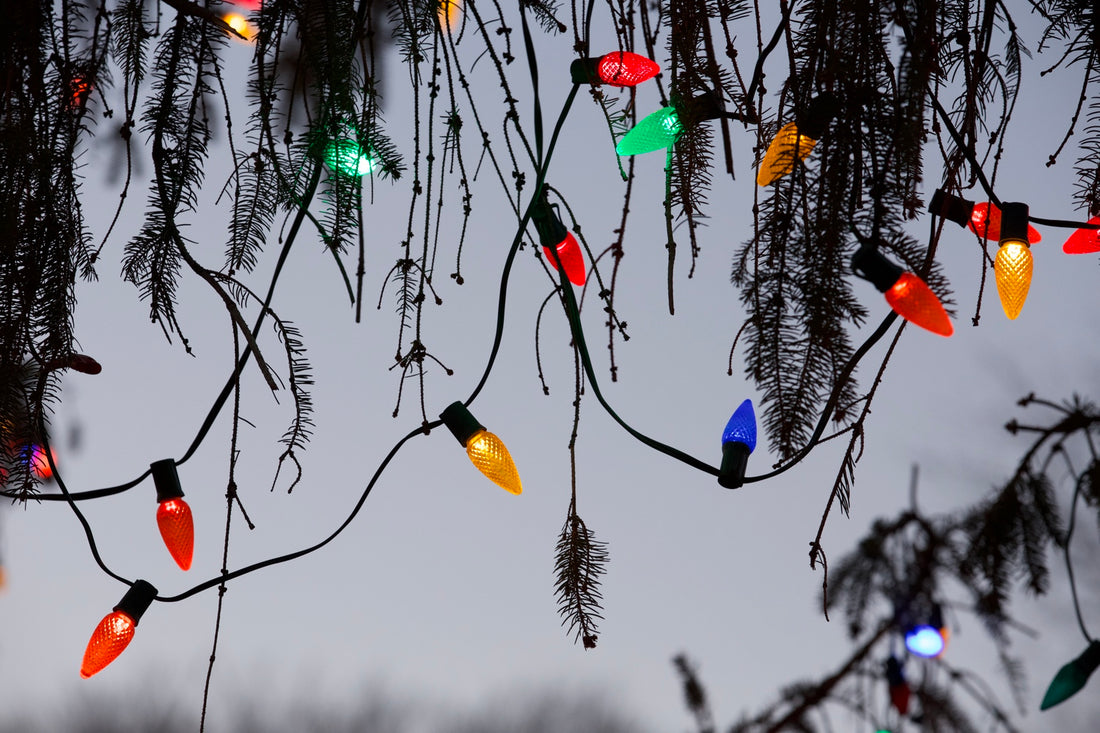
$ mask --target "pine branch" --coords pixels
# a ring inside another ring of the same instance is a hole
[[[595,648],[597,641],[598,621],[602,620],[602,595],[600,591],[601,576],[605,573],[609,557],[606,543],[599,542],[571,506],[557,543],[555,555],[556,594],[563,627],[568,625],[568,632],[574,635],[574,641],[581,641],[585,649]]]

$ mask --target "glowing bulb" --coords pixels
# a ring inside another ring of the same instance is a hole
[[[441,28],[449,32],[453,31],[457,27],[461,20],[462,16],[462,0],[440,0],[437,15]]]
[[[1014,320],[1019,316],[1026,299],[1031,283],[1033,268],[1033,257],[1027,244],[1020,242],[1009,242],[999,247],[995,260],[994,266],[997,287],[1003,309],[1007,317]]]
[[[953,335],[953,326],[939,299],[924,281],[914,274],[906,271],[901,274],[896,282],[885,293],[885,298],[893,310],[906,320],[934,333],[947,337]]]
[[[130,643],[139,620],[156,596],[156,589],[145,580],[137,580],[130,588],[110,614],[104,617],[92,634],[83,657],[80,673],[81,677],[87,679],[102,670],[119,656]]]
[[[730,443],[739,443],[747,447],[750,453],[755,449],[757,438],[757,431],[754,408],[751,399],[745,399],[734,412],[723,431],[722,441],[723,445]]]
[[[1081,655],[1061,668],[1048,687],[1040,706],[1040,710],[1045,710],[1062,702],[1075,694],[1083,688],[1091,675],[1100,665],[1100,641],[1093,640]]]
[[[87,679],[102,670],[121,654],[132,640],[136,624],[128,614],[120,611],[113,611],[102,620],[93,633],[85,651],[80,672],[81,677]]]
[[[496,435],[485,430],[480,430],[471,437],[466,445],[467,454],[474,466],[488,478],[506,491],[518,495],[522,493],[522,487],[519,475],[512,458],[504,444]]]
[[[757,184],[766,187],[792,171],[797,163],[809,155],[820,138],[826,131],[837,110],[837,101],[830,93],[824,93],[812,99],[804,114],[798,115],[795,120],[784,125],[772,140],[758,169]]]
[[[579,244],[572,233],[567,233],[565,237],[555,248],[569,281],[579,287],[584,285],[586,280],[586,270],[582,252]],[[557,270],[557,263],[552,253],[548,247],[544,246],[543,251],[548,262]]]
[[[661,71],[659,65],[650,59],[631,52],[612,52],[597,58],[584,58],[573,60],[570,69],[573,84],[605,84],[621,87],[635,86],[653,77]]]
[[[33,474],[38,478],[45,481],[50,480],[53,476],[53,472],[49,460],[46,456],[44,447],[40,445],[35,445],[30,448],[27,460]],[[57,460],[57,453],[51,448],[51,455],[56,465]]]
[[[484,475],[506,491],[518,495],[522,493],[522,484],[513,460],[503,442],[495,435],[484,428],[461,402],[455,402],[448,406],[440,416],[443,422],[461,444],[465,446],[468,456],[475,467]]]
[[[231,37],[240,43],[252,43],[256,35],[256,31],[252,25],[244,15],[237,13],[227,13],[220,18],[240,36],[234,35]]]
[[[1086,254],[1100,252],[1100,229],[1081,228],[1076,230],[1063,245],[1063,252],[1067,254]],[[1100,216],[1090,218],[1088,224],[1100,226]]]
[[[532,222],[538,232],[544,255],[551,266],[556,270],[558,265],[554,255],[555,250],[569,281],[578,287],[583,286],[586,280],[586,267],[580,246],[573,234],[568,231],[549,202],[544,188],[539,199],[532,207],[531,212]]]
[[[852,257],[852,266],[856,274],[872,283],[885,297],[892,309],[902,317],[916,325],[943,336],[953,335],[953,327],[939,299],[919,277],[891,262],[875,248],[863,245]]]
[[[905,633],[905,645],[910,652],[920,657],[929,658],[940,656],[945,648],[945,640],[939,629],[928,625],[920,625],[912,628]]]
[[[157,494],[158,508],[156,516],[158,527],[165,545],[178,566],[185,571],[189,570],[192,564],[194,541],[194,529],[191,509],[183,497],[175,462],[169,458],[151,463],[151,470]]]
[[[70,89],[72,94],[71,103],[73,107],[80,107],[93,90],[90,82],[82,76],[74,76],[70,83]]]
[[[997,241],[1001,239],[1001,231],[1002,211],[989,202],[974,205],[967,226],[976,234],[989,240]],[[1033,227],[1027,225],[1027,242],[1034,244],[1041,240],[1041,233]]]
[[[734,412],[723,431],[722,440],[722,449],[723,455],[718,478],[719,484],[725,488],[735,489],[743,485],[748,457],[755,449],[757,437],[756,418],[751,400],[745,399]]]
[[[324,153],[324,160],[327,166],[334,172],[351,176],[362,176],[374,172],[378,161],[361,146],[352,140],[344,139],[330,141]]]
[[[806,158],[815,146],[817,141],[799,132],[796,121],[783,126],[772,140],[758,170],[757,183],[761,186],[767,186],[793,170],[797,162]]]
[[[166,547],[180,568],[185,571],[190,569],[193,557],[194,535],[193,520],[190,507],[184,499],[178,498],[165,501],[159,504],[156,518],[159,530]]]
[[[676,110],[672,107],[665,107],[645,117],[620,140],[616,147],[617,155],[624,156],[642,154],[668,148],[675,143],[683,132],[683,128]]]

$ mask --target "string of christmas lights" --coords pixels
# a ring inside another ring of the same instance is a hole
[[[522,491],[518,473],[503,445],[480,425],[467,408],[486,383],[502,341],[508,283],[512,264],[530,222],[535,227],[548,262],[557,270],[568,320],[587,377],[602,407],[629,433],[648,446],[718,478],[719,484],[729,489],[774,476],[793,467],[818,443],[841,388],[856,364],[896,319],[891,313],[852,356],[819,419],[818,429],[802,451],[779,469],[757,477],[745,477],[748,457],[757,442],[752,403],[746,399],[732,416],[722,436],[722,465],[717,468],[641,433],[621,419],[601,393],[585,340],[579,307],[571,286],[584,286],[586,269],[580,248],[546,201],[544,184],[554,146],[580,84],[599,82],[619,86],[646,80],[656,74],[653,61],[621,52],[575,61],[571,70],[573,84],[544,157],[533,48],[520,6],[536,98],[535,130],[538,176],[533,195],[510,248],[502,274],[494,340],[483,376],[466,402],[453,402],[436,420],[410,431],[396,443],[377,468],[347,519],[330,535],[313,546],[247,566],[198,584],[177,596],[161,597],[146,580],[128,581],[110,570],[99,555],[90,525],[79,510],[77,502],[125,492],[151,475],[157,488],[158,522],[168,550],[183,571],[191,566],[193,527],[190,511],[183,499],[175,468],[192,457],[221,411],[253,351],[247,346],[183,458],[159,460],[137,478],[118,487],[70,493],[57,469],[49,444],[45,445],[45,457],[62,493],[39,498],[66,502],[82,521],[95,562],[110,576],[131,588],[92,636],[81,670],[82,677],[92,676],[123,652],[141,616],[153,601],[175,602],[260,569],[299,557],[324,547],[351,523],[390,461],[408,440],[445,424],[466,448],[476,466],[493,481],[515,495]],[[995,268],[1006,316],[1016,318],[1025,301],[1031,269],[1029,220],[1076,228],[1064,251],[1094,251],[1100,221],[1055,224],[1029,216],[1027,204],[1001,203],[990,188],[983,231],[1000,242]],[[883,292],[892,309],[905,319],[943,336],[954,331],[940,302],[920,278],[887,261],[873,246],[859,248],[853,260],[853,269]],[[789,172],[808,155],[833,116],[827,96],[821,94],[805,118],[783,127],[759,167],[758,184],[768,185]],[[617,144],[620,156],[673,147],[684,131],[679,110],[671,105],[646,118]],[[325,164],[363,176],[373,168],[371,152],[360,140],[333,140]],[[1064,668],[1051,686],[1074,693],[1100,663],[1096,641],[1083,654]],[[942,619],[913,626],[911,652],[923,656],[936,656],[944,647]],[[303,203],[285,241],[263,305],[251,333],[257,335],[269,307],[286,256],[307,213]],[[694,122],[722,117],[725,113],[715,99],[704,95],[688,102]],[[893,692],[905,682],[898,664],[890,675],[892,698],[900,713],[905,714]],[[313,197],[321,169],[315,166],[306,202]],[[930,632],[939,636],[939,643],[927,640]],[[987,183],[972,159],[980,180]]]

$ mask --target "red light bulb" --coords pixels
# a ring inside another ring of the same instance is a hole
[[[572,233],[567,233],[565,237],[555,248],[569,281],[579,287],[584,285],[586,280],[586,269],[581,249],[579,244]],[[557,263],[553,253],[549,247],[543,246],[544,255],[550,264],[557,270]]]
[[[1081,228],[1076,230],[1063,245],[1063,252],[1067,254],[1086,254],[1100,252],[1100,229]],[[1100,225],[1100,216],[1090,218],[1088,223],[1094,225]]]
[[[28,461],[33,474],[38,478],[45,481],[50,480],[53,476],[53,472],[48,458],[43,447],[39,445],[34,445],[29,449]],[[56,465],[57,453],[51,448],[51,455]]]
[[[619,52],[615,51],[596,58],[590,57],[575,59],[569,68],[573,84],[604,84],[621,87],[633,87],[653,77],[661,71],[659,65],[650,59],[631,52]]]
[[[975,203],[968,226],[974,233],[989,240],[999,241],[1001,237],[1001,212],[993,203]],[[1028,243],[1033,244],[1041,241],[1041,235],[1035,228],[1028,225],[1027,230]]]
[[[648,58],[631,52],[613,52],[604,55],[597,62],[597,75],[603,83],[620,87],[635,86],[656,76],[660,70],[659,64]]]
[[[852,257],[852,265],[856,274],[872,283],[885,297],[888,303],[897,314],[916,325],[939,335],[952,336],[953,327],[947,314],[938,298],[921,278],[890,261],[873,247],[862,246]]]
[[[154,481],[159,505],[157,513],[157,523],[163,540],[172,557],[182,570],[189,570],[192,563],[194,540],[194,532],[191,508],[183,498],[175,462],[169,458],[151,463],[151,471]]]
[[[900,275],[894,285],[885,291],[885,298],[893,310],[906,320],[931,332],[947,337],[953,335],[953,326],[940,301],[926,283],[913,273],[906,271]]]
[[[83,658],[80,673],[81,677],[87,679],[100,671],[117,658],[126,648],[132,639],[139,620],[156,596],[156,589],[145,580],[136,580],[110,614],[104,617],[94,631],[88,643]]]
[[[85,651],[80,672],[81,677],[87,679],[102,670],[121,654],[133,638],[136,622],[127,614],[121,611],[114,611],[104,617],[93,633]]]
[[[193,557],[194,535],[193,520],[190,507],[183,498],[175,498],[160,502],[156,516],[159,531],[166,546],[175,561],[182,570],[186,571],[190,569]]]

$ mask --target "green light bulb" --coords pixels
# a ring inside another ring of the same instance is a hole
[[[338,139],[330,142],[325,151],[324,159],[326,164],[332,171],[349,176],[362,176],[373,172],[377,164],[377,160],[369,155],[365,149],[353,140],[345,139]]]
[[[1050,684],[1040,705],[1040,710],[1045,710],[1062,702],[1075,694],[1084,687],[1089,677],[1100,665],[1100,641],[1093,640],[1085,651],[1078,657],[1062,667]]]
[[[684,131],[675,107],[665,107],[645,117],[620,140],[616,147],[617,154],[621,156],[642,154],[667,148],[674,144]]]

